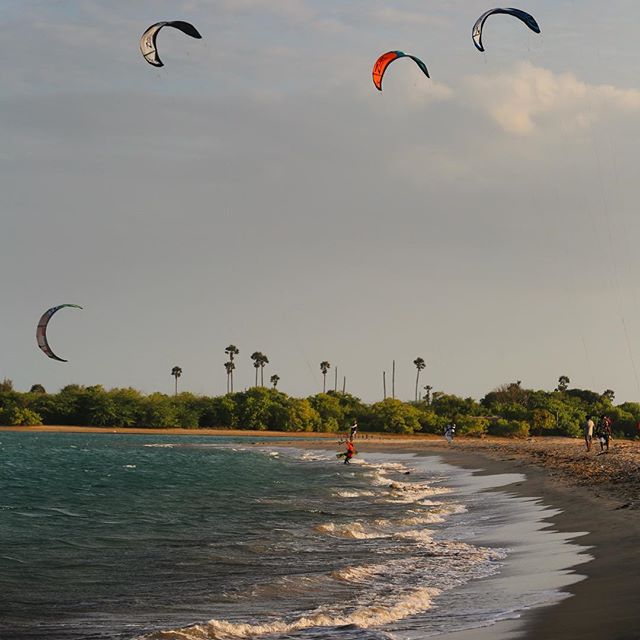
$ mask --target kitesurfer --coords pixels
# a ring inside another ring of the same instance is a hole
[[[354,446],[350,439],[346,442],[346,451],[344,455],[345,461],[344,459],[344,464],[350,464],[350,459],[355,455],[356,451]]]

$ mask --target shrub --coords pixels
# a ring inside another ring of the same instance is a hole
[[[517,438],[525,438],[529,436],[529,425],[526,421],[513,420],[509,421],[504,419],[498,419],[491,422],[488,427],[488,431],[490,435]]]
[[[487,433],[489,422],[488,418],[475,416],[461,416],[457,422],[457,430],[458,434],[470,437],[484,437]]]

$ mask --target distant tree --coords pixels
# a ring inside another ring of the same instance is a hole
[[[234,356],[239,354],[239,350],[235,345],[231,344],[225,350],[225,354],[226,352],[229,356],[230,363],[234,361]],[[235,368],[235,364],[231,369],[229,375],[230,383],[229,388],[230,392],[233,392],[233,371]],[[226,363],[225,366],[226,368]]]
[[[418,356],[413,362],[417,369],[417,372],[415,388],[415,401],[418,402],[418,392],[419,376],[421,372],[426,366],[424,359]]]
[[[570,381],[569,377],[565,375],[561,375],[558,380],[558,385],[555,390],[556,391],[561,392],[565,392],[568,388],[569,383],[570,385]]]
[[[431,392],[433,388],[431,385],[427,385],[422,388],[424,389],[426,393],[424,398],[427,405],[431,405]]]
[[[177,390],[178,382],[178,378],[181,377],[182,373],[182,369],[178,366],[174,366],[172,369],[171,374],[175,379],[175,395],[177,396],[178,391]]]
[[[12,379],[4,378],[2,382],[0,382],[0,393],[11,392],[14,388]]]
[[[280,378],[277,374],[274,374],[269,378],[274,390],[276,388]]]
[[[257,352],[252,353],[250,357],[253,362],[253,365],[255,369],[255,386],[258,387],[258,371],[261,365],[261,359],[262,355],[261,352],[255,351]]]
[[[231,393],[233,389],[232,384],[232,375],[235,368],[235,363],[231,360],[230,360],[224,364],[227,374],[227,393]]]
[[[35,384],[31,386],[30,393],[33,393],[46,394],[46,391],[43,385],[39,384]]]
[[[269,363],[269,361],[268,357],[264,354],[260,353],[259,365],[260,367],[261,386],[264,386],[264,379],[263,372],[265,365]]]
[[[327,361],[322,361],[320,364],[320,368],[323,375],[323,393],[327,392],[326,391],[326,375],[331,366],[329,362]]]
[[[609,400],[612,403],[615,397],[615,393],[612,389],[608,389],[603,392],[602,397]]]

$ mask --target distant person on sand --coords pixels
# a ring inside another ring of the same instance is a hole
[[[604,453],[609,451],[609,443],[612,436],[611,428],[612,422],[608,416],[602,415],[598,423],[596,433],[599,440],[601,452],[599,453]]]
[[[351,425],[350,430],[349,439],[352,443],[357,434],[358,428],[357,419],[354,418]]]
[[[454,437],[455,433],[456,425],[454,421],[452,421],[446,425],[444,432],[444,435],[448,442],[451,443]]]
[[[355,454],[355,449],[353,444],[350,439],[346,443],[346,452],[344,456],[345,460],[344,459],[344,464],[350,464],[350,460]]]
[[[591,416],[587,415],[585,423],[583,429],[585,442],[587,451],[591,450],[594,431],[595,425],[593,421]]]

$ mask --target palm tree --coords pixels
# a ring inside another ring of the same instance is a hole
[[[268,357],[264,354],[260,353],[260,361],[259,359],[260,368],[261,386],[264,386],[263,371],[265,365],[269,363]]]
[[[326,391],[326,375],[331,366],[329,362],[327,361],[322,361],[320,364],[320,368],[323,375],[323,393],[327,392]]]
[[[270,381],[273,386],[273,389],[275,389],[278,383],[280,378],[277,374],[273,374],[270,378]]]
[[[239,354],[239,350],[235,345],[231,344],[225,349],[225,353],[229,354],[229,359],[233,364],[234,356]],[[235,368],[235,364],[231,369],[231,371],[227,370],[230,380],[230,391],[233,392],[233,371]],[[226,368],[226,363],[225,366]]]
[[[175,379],[175,395],[177,396],[178,390],[177,392],[178,379],[182,374],[182,369],[178,366],[174,366],[172,369],[171,374]]]
[[[232,392],[233,390],[232,379],[233,371],[235,368],[235,363],[231,360],[224,364],[227,374],[227,393]]]
[[[563,392],[567,390],[570,381],[569,377],[565,375],[561,375],[558,380],[558,385],[555,391]]]
[[[417,369],[417,372],[415,388],[415,400],[417,403],[418,397],[418,391],[419,377],[420,373],[426,366],[424,359],[418,356],[413,362]]]
[[[257,388],[258,384],[258,370],[260,367],[260,360],[262,355],[260,352],[256,351],[257,352],[252,353],[250,357],[253,361],[253,365],[255,369],[255,385]]]
[[[425,398],[426,404],[429,405],[431,404],[431,392],[433,387],[429,385],[427,385],[422,388],[426,391]]]

